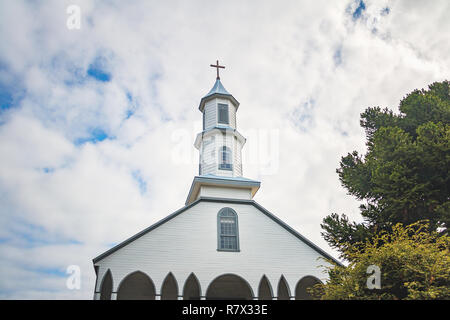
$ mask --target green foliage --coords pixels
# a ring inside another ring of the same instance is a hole
[[[343,259],[352,260],[348,253],[347,247],[371,238],[380,231],[390,231],[397,222],[407,225],[423,219],[428,220],[432,230],[439,230],[443,233],[447,233],[450,217],[450,108],[449,81],[431,84],[428,90],[415,90],[402,100],[399,107],[401,113],[397,115],[387,109],[382,110],[378,107],[367,109],[361,116],[361,126],[365,129],[367,140],[367,154],[361,155],[355,151],[342,158],[337,172],[342,185],[347,189],[349,193],[365,203],[359,207],[364,223],[350,222],[345,215],[332,214],[324,219],[321,225],[323,230],[322,235],[331,246],[339,250]]]
[[[406,227],[398,224],[393,227],[390,233],[384,231],[374,236],[372,241],[367,241],[356,245],[348,244],[346,248],[346,253],[350,258],[351,263],[347,266],[338,265],[328,261],[334,266],[327,266],[329,281],[325,284],[318,284],[311,291],[312,295],[325,300],[332,299],[450,299],[450,237],[429,230],[429,225],[421,223],[416,223]],[[368,289],[367,284],[367,278],[372,275],[367,273],[367,268],[372,265],[379,266],[381,273],[381,289]]]

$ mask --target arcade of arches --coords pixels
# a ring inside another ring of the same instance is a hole
[[[239,276],[234,274],[224,274],[217,277],[210,283],[203,294],[198,279],[192,272],[185,282],[184,287],[180,289],[177,281],[174,275],[170,271],[164,280],[159,294],[157,294],[155,286],[150,277],[141,271],[136,271],[125,277],[118,286],[117,297],[118,300],[153,300],[157,299],[166,300],[175,300],[179,299],[188,300],[198,300],[202,299],[213,300],[227,300],[231,299],[242,300],[251,300],[255,299],[264,300],[288,300],[292,299],[299,300],[308,300],[312,298],[306,289],[322,282],[314,276],[305,276],[298,281],[294,292],[291,291],[283,275],[279,280],[275,292],[266,276],[262,276],[258,286],[258,292],[254,293],[252,289],[246,280]],[[109,269],[102,279],[100,295],[100,299],[105,300],[110,300],[112,295],[113,279]]]

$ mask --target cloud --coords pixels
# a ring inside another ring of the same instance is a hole
[[[193,176],[197,174],[198,155],[193,146],[195,134],[201,130],[201,115],[197,108],[200,100],[214,84],[215,71],[208,66],[217,59],[227,67],[221,73],[222,82],[241,104],[238,113],[238,129],[248,140],[243,152],[270,147],[277,150],[276,171],[265,171],[263,156],[250,157],[244,165],[244,176],[263,181],[255,200],[324,249],[336,255],[320,236],[320,221],[331,212],[344,213],[359,221],[358,204],[340,185],[335,171],[341,157],[354,150],[365,152],[364,132],[359,126],[359,114],[367,107],[377,105],[397,110],[398,103],[408,92],[448,77],[450,67],[449,44],[445,30],[449,29],[447,1],[366,1],[286,1],[281,4],[271,1],[260,1],[256,4],[236,1],[218,2],[190,1],[136,1],[125,4],[120,1],[57,1],[45,2],[8,1],[0,3],[0,38],[3,44],[0,54],[0,239],[1,264],[0,298],[37,298],[92,299],[95,280],[91,259],[121,241],[183,206]],[[82,279],[81,290],[68,290],[65,273],[69,265],[80,265]],[[68,30],[66,7],[72,4],[81,6],[81,30]],[[278,135],[277,146],[268,141],[268,131]],[[179,149],[187,155],[181,160],[173,156]]]

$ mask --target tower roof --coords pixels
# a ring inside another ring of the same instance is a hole
[[[221,82],[220,79],[216,79],[216,81],[213,87],[205,97],[207,97],[214,94],[218,93],[219,94],[231,95],[224,87]]]
[[[206,102],[207,101],[216,97],[220,97],[229,99],[236,107],[236,109],[238,108],[239,104],[239,102],[225,89],[220,80],[221,79],[216,79],[215,83],[211,90],[201,99],[199,106],[200,111],[204,112],[203,111],[204,106]]]

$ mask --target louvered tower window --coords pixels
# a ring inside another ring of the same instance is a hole
[[[220,104],[219,102],[218,107],[218,123],[221,124],[229,124],[229,120],[228,105],[226,104]]]

